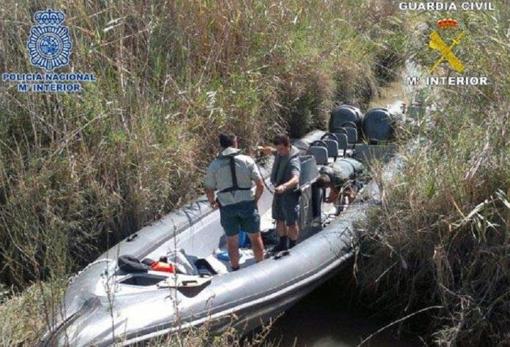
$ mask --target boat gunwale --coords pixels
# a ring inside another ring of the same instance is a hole
[[[351,251],[338,258],[333,258],[331,262],[326,261],[314,269],[321,268],[319,271],[310,270],[305,274],[314,273],[306,278],[303,274],[299,279],[295,279],[291,284],[286,286],[280,285],[277,290],[267,295],[257,294],[258,298],[239,305],[210,314],[211,311],[205,311],[195,314],[205,316],[196,320],[184,323],[177,327],[172,328],[172,323],[168,322],[153,325],[145,330],[154,330],[161,326],[170,326],[169,328],[165,328],[140,336],[130,338],[130,335],[137,335],[140,333],[133,333],[126,336],[127,340],[122,341],[123,345],[129,345],[166,334],[171,334],[182,330],[186,330],[200,325],[208,321],[218,321],[225,317],[235,313],[237,311],[252,307],[274,299],[283,296],[290,291],[297,290],[318,278],[322,278],[329,272],[334,270],[352,256],[353,252]],[[323,268],[322,266],[324,263],[330,263]],[[288,280],[285,284],[290,283]],[[219,307],[228,305],[226,304]]]

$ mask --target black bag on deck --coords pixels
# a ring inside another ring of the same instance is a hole
[[[261,236],[263,240],[264,245],[274,245],[278,244],[278,240],[279,238],[276,229],[273,228],[265,232],[261,232]]]
[[[132,256],[128,255],[121,255],[123,256],[119,256],[118,261],[117,260],[119,269],[125,272],[129,273],[142,272],[146,272],[148,271],[150,267],[142,263],[136,258]]]

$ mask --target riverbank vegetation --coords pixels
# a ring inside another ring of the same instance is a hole
[[[33,306],[30,326],[2,323],[3,335],[8,344],[31,344],[46,322],[45,316],[58,300],[59,289],[46,296],[44,289],[62,286],[61,279],[78,270],[121,239],[148,223],[196,196],[207,162],[216,154],[216,136],[220,130],[236,132],[246,149],[265,141],[282,128],[288,130],[292,136],[300,136],[310,129],[324,126],[329,110],[336,101],[365,105],[402,62],[405,38],[402,24],[389,0],[337,1],[217,1],[103,2],[59,1],[21,3],[9,0],[3,3],[0,13],[0,65],[3,72],[35,72],[28,59],[26,45],[34,11],[51,6],[65,12],[73,43],[70,67],[58,71],[94,72],[97,82],[84,84],[85,90],[79,94],[18,93],[15,86],[3,81],[0,90],[0,272],[0,280],[6,292],[2,297],[2,317],[19,317],[18,304]],[[21,297],[11,293],[29,287]]]
[[[465,76],[488,76],[491,82],[489,86],[452,86],[425,88],[421,94],[429,109],[426,116],[408,128],[409,132],[401,142],[408,144],[410,138],[420,138],[416,146],[402,146],[401,153],[405,164],[402,175],[389,185],[385,185],[383,205],[373,212],[357,261],[357,278],[364,302],[371,302],[373,307],[395,319],[413,314],[412,319],[402,321],[404,326],[423,336],[428,343],[447,346],[501,346],[510,344],[510,293],[509,289],[510,277],[510,145],[508,132],[510,128],[510,71],[510,42],[507,34],[510,11],[507,7],[499,6],[498,11],[489,13],[478,12],[455,14],[467,36],[457,51],[466,66]],[[428,37],[421,31],[416,32],[414,52],[423,52]],[[429,25],[429,31],[436,23],[433,17],[422,20]]]

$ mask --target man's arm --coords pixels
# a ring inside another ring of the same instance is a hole
[[[210,204],[213,209],[219,207],[215,199],[215,193],[214,195],[215,190],[214,187],[216,187],[217,182],[213,171],[212,165],[210,165],[207,170],[206,175],[204,181],[206,195]]]
[[[298,157],[295,157],[290,160],[289,165],[291,169],[291,174],[292,178],[286,182],[275,188],[275,192],[279,194],[289,190],[293,189],[299,185],[300,169],[301,171],[300,161]]]
[[[215,201],[215,197],[214,190],[210,188],[206,188],[206,192],[207,198],[212,208],[214,209],[218,207],[218,203]]]
[[[257,166],[257,165],[253,159],[254,158],[249,158],[247,162],[250,170],[250,177],[253,183],[254,181],[256,186],[255,195],[255,201],[257,202],[260,198],[264,190],[264,184],[263,179]]]
[[[275,192],[278,193],[282,193],[289,190],[293,189],[298,185],[299,181],[299,174],[295,175],[293,175],[291,179],[275,188]]]
[[[258,179],[255,183],[256,185],[255,196],[255,200],[257,203],[263,193],[264,189],[264,186],[263,179]]]
[[[268,156],[274,154],[276,154],[276,149],[270,146],[258,146],[257,149],[259,152],[261,156]]]
[[[339,196],[339,190],[334,187],[332,187],[331,186],[330,191],[328,198],[326,200],[327,203],[334,203],[338,200]]]

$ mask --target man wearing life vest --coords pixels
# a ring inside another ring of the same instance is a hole
[[[247,232],[250,239],[256,262],[263,260],[264,254],[264,247],[260,232],[260,216],[257,207],[257,203],[263,192],[264,188],[263,180],[252,157],[240,154],[236,135],[220,134],[219,140],[222,151],[214,161],[209,165],[205,179],[206,194],[212,208],[220,208],[220,216],[221,224],[227,236],[227,245],[231,266],[234,271],[239,269],[239,233],[241,229]],[[256,191],[251,190],[254,182]]]
[[[284,134],[279,134],[274,137],[273,144],[276,148],[276,153],[271,175],[271,182],[275,187],[275,191],[272,208],[272,215],[276,222],[276,227],[279,237],[279,242],[272,251],[276,252],[283,251],[293,247],[296,243],[299,235],[298,219],[299,215],[299,198],[300,194],[298,189],[300,172],[301,168],[298,149],[290,144],[290,140],[288,136]]]

